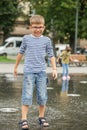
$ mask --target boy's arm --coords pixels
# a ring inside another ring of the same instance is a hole
[[[17,76],[18,72],[17,71],[18,66],[23,56],[23,55],[24,54],[18,53],[16,60],[16,62],[14,68],[14,76]]]
[[[53,70],[53,75],[54,81],[57,77],[57,70],[55,58],[54,56],[50,58]]]

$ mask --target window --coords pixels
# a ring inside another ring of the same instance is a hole
[[[23,41],[16,41],[16,47],[20,47],[20,46],[22,42]]]
[[[11,42],[6,46],[9,47],[13,47],[15,45],[13,44],[15,43]]]

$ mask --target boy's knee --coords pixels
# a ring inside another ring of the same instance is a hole
[[[41,106],[42,106],[46,105],[47,99],[43,100],[38,100],[37,103]]]

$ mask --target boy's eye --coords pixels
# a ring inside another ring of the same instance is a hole
[[[34,26],[31,28],[36,29],[43,29],[45,27],[43,26],[38,26],[40,27]]]

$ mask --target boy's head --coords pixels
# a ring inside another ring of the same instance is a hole
[[[68,46],[66,46],[66,51],[71,51],[71,48]]]
[[[33,24],[43,24],[44,26],[45,22],[44,17],[40,15],[35,15],[31,17],[30,20],[30,26]]]
[[[43,16],[39,15],[35,15],[31,17],[30,20],[30,28],[32,35],[37,36],[35,37],[40,37],[42,34],[45,28],[44,23],[45,25],[45,21]]]

